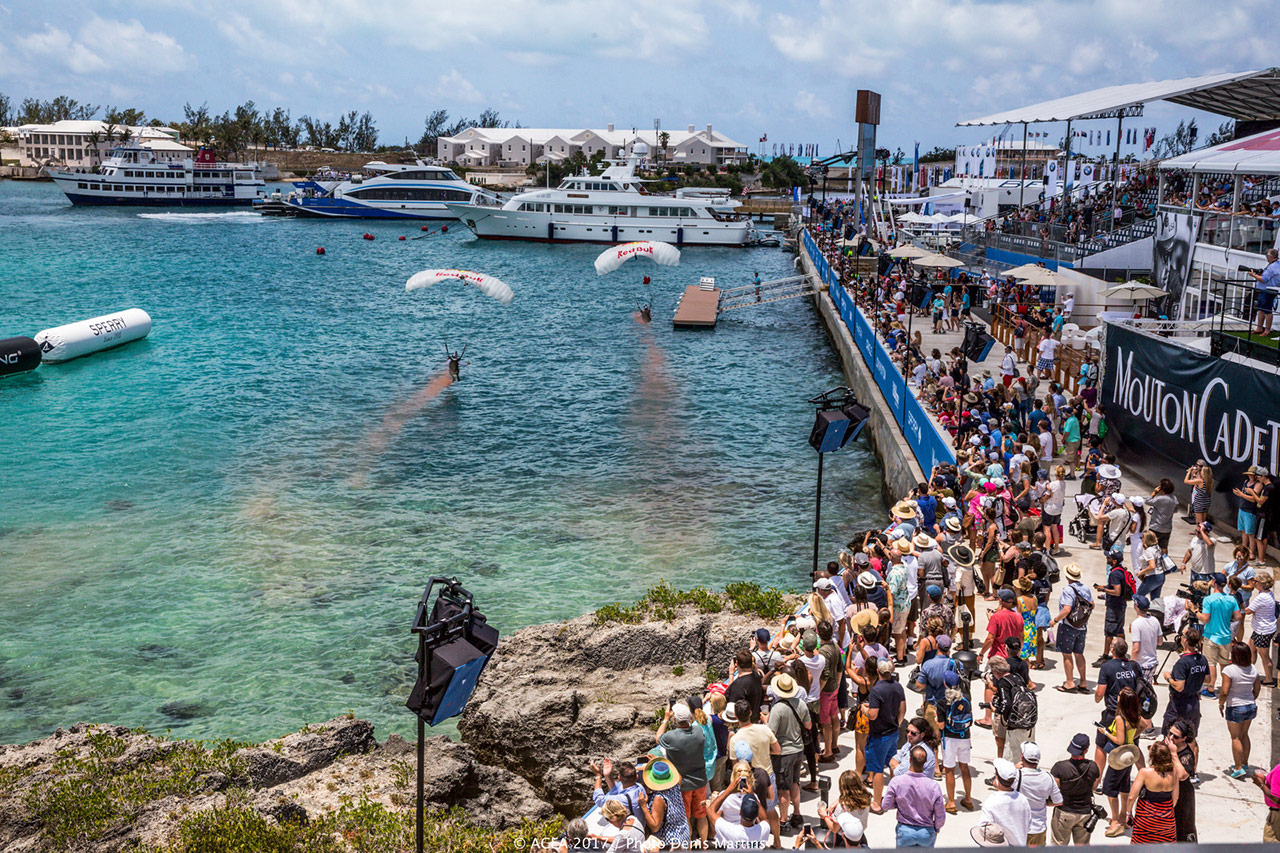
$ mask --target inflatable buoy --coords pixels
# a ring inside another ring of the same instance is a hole
[[[42,356],[40,346],[34,339],[23,336],[18,336],[0,340],[0,376],[10,375],[32,370],[41,364]]]
[[[365,233],[363,236],[363,239],[370,241],[375,239],[373,234],[369,233]]]
[[[146,337],[151,330],[152,320],[144,310],[134,308],[53,328],[38,333],[34,339],[39,345],[44,361],[53,363],[66,361],[85,355],[114,347]]]
[[[407,238],[403,235],[400,235],[398,239],[401,241],[405,241],[406,239]]]
[[[424,225],[419,229],[424,232],[430,231],[429,230],[429,226]]]
[[[325,251],[324,247],[317,247],[316,252],[317,255],[325,255]]]
[[[449,229],[447,225],[443,225],[441,228],[441,232],[443,233],[447,233]]]

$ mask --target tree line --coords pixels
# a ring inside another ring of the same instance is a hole
[[[123,108],[82,103],[63,94],[49,100],[25,97],[19,103],[0,91],[0,127],[28,124],[50,124],[63,120],[90,120],[100,117],[109,127],[105,136],[116,137],[115,128],[146,126],[167,126],[175,128],[184,140],[212,147],[232,155],[252,149],[313,147],[355,152],[380,151],[378,127],[370,111],[347,110],[334,122],[303,115],[295,120],[286,107],[260,108],[251,100],[218,114],[211,111],[206,102],[199,105],[185,104],[181,120],[169,121],[147,116],[144,110],[135,107]],[[404,146],[421,154],[435,155],[440,136],[452,136],[471,126],[493,128],[522,126],[518,123],[503,119],[496,109],[483,110],[476,119],[461,117],[454,119],[443,109],[433,110],[426,115],[422,134],[415,144],[405,139]]]

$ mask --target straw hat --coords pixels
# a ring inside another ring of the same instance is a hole
[[[903,500],[894,505],[892,509],[892,513],[896,518],[903,519],[911,519],[915,518],[917,510],[915,503],[907,500]]]
[[[1013,584],[1015,590],[1024,595],[1029,594],[1032,588],[1032,584],[1030,578],[1024,576],[1016,579]]]
[[[1122,476],[1119,467],[1113,464],[1105,464],[1097,466],[1096,471],[1099,478],[1111,480],[1118,479]]]
[[[1127,769],[1140,760],[1142,751],[1135,745],[1123,745],[1117,747],[1108,754],[1107,759],[1108,767],[1118,771]]]
[[[858,575],[857,584],[861,589],[868,590],[873,589],[876,585],[876,577],[869,571],[863,571]]]
[[[962,527],[960,519],[954,516],[946,519],[944,523],[947,530],[957,533],[961,531]]]
[[[654,791],[668,790],[679,785],[681,780],[678,770],[668,761],[659,759],[649,762],[642,774],[645,786]]]
[[[780,674],[772,681],[771,686],[775,695],[782,699],[791,698],[798,694],[799,689],[798,685],[790,675],[784,674]]]
[[[1078,581],[1081,579],[1082,575],[1080,567],[1076,564],[1072,563],[1065,566],[1062,570],[1066,578],[1071,581]]]
[[[937,541],[925,533],[922,532],[917,534],[912,541],[916,549],[925,550],[934,549],[937,545]]]
[[[903,538],[895,541],[894,547],[900,555],[906,556],[914,553],[914,549],[910,540]]]

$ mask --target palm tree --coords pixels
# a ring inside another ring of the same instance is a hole
[[[668,132],[664,130],[659,132],[657,136],[657,141],[662,154],[662,158],[665,163],[668,147],[670,140],[670,136]]]
[[[100,161],[101,157],[101,152],[100,147],[102,140],[102,134],[98,131],[93,131],[86,135],[86,140],[88,144],[90,153],[90,165],[94,165],[94,161]]]

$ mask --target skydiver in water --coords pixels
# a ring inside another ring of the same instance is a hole
[[[644,302],[639,308],[637,314],[641,323],[647,323],[651,322],[651,306],[649,302]]]
[[[463,351],[455,353],[451,351],[446,341],[447,368],[451,382],[456,382],[460,381],[460,373],[461,359],[465,354],[468,345],[464,345]]]

